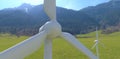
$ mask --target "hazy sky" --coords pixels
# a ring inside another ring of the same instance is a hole
[[[110,1],[111,0],[56,0],[57,4],[57,6],[58,6],[70,9],[78,10],[85,7],[90,6],[94,6],[98,4]],[[9,8],[11,8],[19,6],[24,3],[28,3],[32,5],[36,5],[43,4],[43,0],[0,0],[0,9]]]

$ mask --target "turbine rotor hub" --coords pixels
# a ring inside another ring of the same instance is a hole
[[[61,33],[61,26],[56,20],[52,20],[47,22],[39,29],[39,32],[43,31],[47,32],[47,38],[54,38],[60,35]]]

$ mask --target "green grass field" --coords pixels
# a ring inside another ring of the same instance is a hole
[[[101,35],[99,31],[99,38],[100,42],[104,44],[104,46],[101,44],[99,44],[100,58],[101,59],[120,59],[120,44],[119,46],[120,42],[120,32],[113,33],[108,35],[102,34]],[[73,46],[63,39],[61,38],[55,38],[57,39],[53,40],[53,59],[90,59],[80,51],[78,50]],[[23,36],[19,37],[19,38],[14,35],[6,34],[0,34],[0,52],[20,42],[27,38],[29,37],[27,36]],[[95,53],[95,49],[91,49],[92,45],[93,46],[95,38],[95,32],[93,32],[88,34],[82,35],[77,35],[78,38],[80,42],[81,42],[87,47],[94,53]],[[29,56],[28,56],[24,59],[43,59],[44,49],[44,45],[42,45],[42,47],[37,51]]]

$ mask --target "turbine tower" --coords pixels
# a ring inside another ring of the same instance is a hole
[[[39,29],[39,33],[25,40],[10,48],[9,48],[6,50],[0,53],[0,59],[24,59],[24,57],[25,57],[37,50],[38,50],[38,47],[39,49],[41,45],[44,41],[45,46],[44,59],[52,59],[52,39],[58,37],[58,36],[63,38],[67,41],[72,44],[78,49],[81,51],[91,59],[97,59],[97,57],[87,48],[79,41],[72,35],[66,32],[62,32],[61,29],[61,25],[57,22],[56,17],[56,0],[44,0],[44,10],[50,19],[51,20],[47,22]]]
[[[98,30],[96,26],[96,38],[95,43],[92,48],[92,49],[96,47],[96,52],[98,59],[99,59],[99,49],[98,45],[99,41],[98,36]]]

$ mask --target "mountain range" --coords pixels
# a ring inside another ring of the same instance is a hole
[[[96,6],[92,6],[85,8],[79,11],[81,11],[85,13],[91,17],[97,20],[100,25],[100,27],[101,29],[110,30],[111,32],[118,31],[120,30],[120,5],[119,7],[120,3],[120,0],[116,0],[118,1],[112,1],[105,3],[100,4]]]
[[[96,6],[90,6],[81,10],[77,11],[63,8],[59,7],[56,7],[57,11],[57,19],[59,23],[60,23],[63,28],[61,29],[64,31],[70,32],[72,34],[81,34],[88,33],[96,30],[95,29],[97,26],[99,29],[103,29],[104,30],[109,28],[114,27],[118,29],[120,22],[120,10],[119,12],[120,8],[120,2],[118,1],[113,3],[112,1],[109,2],[100,4]],[[47,15],[45,14],[44,10],[43,5],[41,5],[33,6],[28,4],[24,4],[20,6],[15,8],[9,8],[1,10],[0,11],[0,32],[3,33],[7,33],[5,32],[18,35],[33,35],[38,32],[39,28],[46,22],[50,20],[49,19]]]

